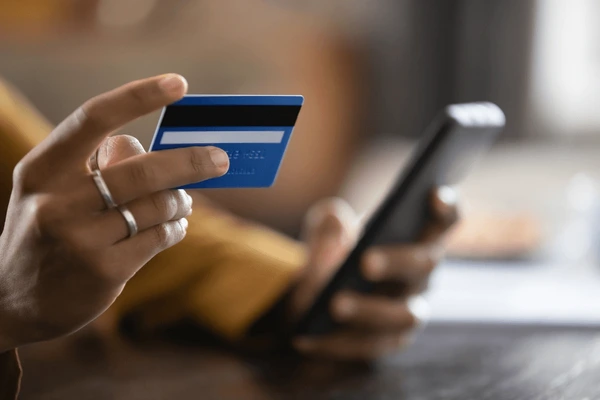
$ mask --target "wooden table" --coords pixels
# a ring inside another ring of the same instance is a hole
[[[433,325],[427,328],[410,350],[382,361],[373,366],[344,366],[311,362],[297,362],[290,359],[269,360],[243,359],[215,345],[178,346],[161,343],[103,345],[99,342],[73,338],[53,345],[42,344],[22,349],[21,354],[26,372],[21,400],[40,399],[116,400],[189,399],[408,399],[414,400],[489,399],[600,399],[600,331],[588,328],[505,326]]]

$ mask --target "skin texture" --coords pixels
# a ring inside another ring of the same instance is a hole
[[[172,187],[222,175],[227,171],[229,163],[225,152],[215,148],[192,148],[140,155],[123,161],[116,159],[103,172],[103,176],[117,204],[125,204],[134,213],[140,228],[139,234],[131,239],[119,211],[107,209],[90,175],[88,160],[109,134],[128,122],[181,98],[187,90],[187,83],[180,75],[168,74],[131,83],[89,100],[57,126],[47,139],[29,153],[17,166],[14,172],[14,185],[3,234],[0,238],[0,318],[3,330],[0,334],[0,352],[28,343],[53,338],[73,332],[90,322],[109,307],[122,290],[126,282],[155,254],[181,241],[185,235],[187,226],[186,216],[191,212],[192,200],[184,191],[166,191]]]

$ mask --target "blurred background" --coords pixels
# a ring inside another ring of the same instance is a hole
[[[600,3],[596,0],[227,0],[0,0],[0,76],[21,90],[50,121],[57,123],[87,98],[131,80],[167,72],[179,72],[188,78],[191,93],[304,94],[306,101],[276,186],[268,190],[211,191],[210,196],[235,212],[295,235],[307,206],[323,196],[341,194],[361,213],[369,213],[387,190],[422,130],[439,109],[449,103],[486,100],[497,103],[505,111],[508,123],[504,136],[461,189],[464,219],[449,239],[449,260],[433,278],[431,296],[434,321],[533,322],[556,324],[600,324],[600,180]],[[159,115],[155,114],[129,125],[126,130],[148,146]]]

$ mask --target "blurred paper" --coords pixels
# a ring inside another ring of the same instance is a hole
[[[481,323],[530,323],[568,325],[600,325],[600,271],[592,266],[573,269],[566,266],[523,263],[448,262],[434,274],[428,296],[431,307],[433,321]]]

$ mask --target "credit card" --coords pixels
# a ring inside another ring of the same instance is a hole
[[[265,188],[273,185],[277,175],[303,102],[303,96],[297,95],[272,96],[268,95],[186,95],[183,99],[164,107],[149,151],[155,151],[194,146],[216,146],[226,151],[230,159],[230,169],[224,176],[184,186],[183,189],[217,188]]]

